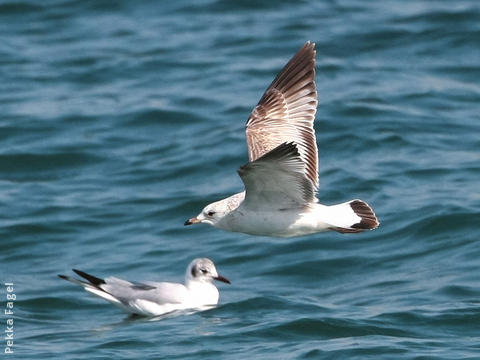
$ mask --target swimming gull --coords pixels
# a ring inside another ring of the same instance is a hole
[[[127,312],[140,315],[155,316],[179,310],[198,308],[203,309],[218,304],[219,292],[211,281],[216,280],[230,284],[229,280],[218,274],[213,262],[207,258],[200,258],[192,261],[187,268],[185,276],[185,284],[165,282],[150,282],[134,283],[114,277],[109,277],[101,279],[79,270],[72,270],[87,281],[63,275],[57,275],[61,278],[82,286],[86,290],[112,303]]]

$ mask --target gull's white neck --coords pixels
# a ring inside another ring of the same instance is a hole
[[[219,296],[219,292],[215,285],[210,282],[199,281],[191,279],[186,279],[186,287],[190,293],[190,296],[193,306],[214,305],[218,303]]]

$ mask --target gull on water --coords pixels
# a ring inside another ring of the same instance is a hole
[[[373,210],[366,202],[357,199],[331,206],[319,204],[316,194],[318,190],[318,158],[315,134],[313,124],[317,106],[317,93],[315,83],[315,44],[308,41],[285,66],[267,89],[246,122],[246,134],[249,162],[239,168],[238,173],[244,184],[246,190],[221,200],[207,205],[199,215],[186,221],[185,225],[204,223],[225,230],[263,236],[292,237],[332,230],[342,233],[356,233],[377,228],[379,222]]]
[[[150,282],[134,283],[114,277],[109,277],[101,279],[78,270],[72,270],[84,279],[78,279],[63,275],[57,275],[61,278],[82,286],[86,290],[108,301],[129,313],[150,316],[156,316],[179,310],[198,308],[201,309],[218,304],[219,292],[211,281],[216,280],[231,284],[228,279],[218,274],[213,262],[207,258],[200,258],[192,261],[187,268],[185,276],[185,284],[165,282]]]

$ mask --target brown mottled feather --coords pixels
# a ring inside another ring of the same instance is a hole
[[[297,146],[301,159],[305,165],[305,176],[309,179],[316,189],[318,188],[318,157],[315,134],[313,126],[317,104],[317,94],[314,80],[315,74],[315,54],[314,43],[307,42],[286,65],[270,85],[248,119],[246,126],[246,135],[250,162],[253,161],[285,142],[294,142]]]

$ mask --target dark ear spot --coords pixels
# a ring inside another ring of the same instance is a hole
[[[197,270],[196,269],[196,265],[194,265],[193,267],[192,265],[191,272],[192,277],[196,277]]]

